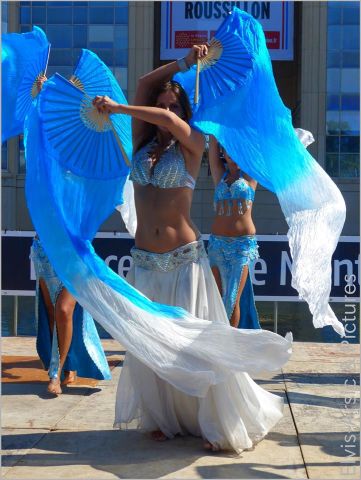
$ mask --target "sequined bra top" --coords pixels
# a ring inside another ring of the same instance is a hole
[[[194,190],[196,182],[192,176],[186,171],[184,158],[179,145],[176,145],[176,140],[172,139],[159,160],[156,164],[152,173],[153,162],[151,155],[154,151],[153,147],[157,144],[155,137],[152,141],[135,153],[131,163],[129,179],[136,183],[144,186],[148,184],[161,188],[174,188],[186,186]]]
[[[246,208],[249,209],[251,204],[254,200],[255,195],[255,191],[250,187],[242,176],[241,171],[239,179],[230,186],[226,183],[225,179],[228,173],[228,170],[226,170],[219,184],[215,187],[214,206],[214,210],[217,211],[217,205],[220,200],[221,204],[219,211],[219,215],[224,215],[224,201],[228,199],[228,207],[227,216],[232,216],[232,201],[237,199],[238,203],[238,213],[243,215],[242,205],[241,200],[244,199],[246,204]]]

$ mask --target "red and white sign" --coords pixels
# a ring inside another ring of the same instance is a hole
[[[234,6],[249,13],[262,25],[272,60],[293,60],[294,7],[293,2],[284,2],[274,1],[264,2],[216,1],[191,2],[175,1],[162,1],[161,20],[161,39],[160,60],[173,60],[185,56],[192,45],[206,42],[210,40],[224,19]]]

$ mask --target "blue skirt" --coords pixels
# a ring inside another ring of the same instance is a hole
[[[210,266],[217,266],[221,275],[222,289],[222,298],[229,321],[231,319],[235,306],[239,286],[244,266],[249,266],[249,272],[240,300],[240,319],[238,328],[243,329],[260,329],[258,318],[258,314],[255,305],[252,283],[250,277],[251,268],[255,259],[259,258],[257,240],[254,235],[248,235],[237,237],[228,237],[211,234],[209,240],[208,247],[208,251]]]
[[[56,323],[54,318],[53,337],[51,333],[48,315],[42,292],[39,283],[40,278],[43,278],[55,311],[57,299],[63,287],[62,283],[56,274],[39,240],[34,238],[30,257],[34,263],[36,278],[36,317],[37,339],[36,345],[38,354],[45,370],[49,370],[49,378],[57,378],[60,362]],[[73,333],[71,345],[61,375],[62,379],[64,370],[77,371],[77,375],[84,378],[105,379],[111,379],[110,371],[93,318],[77,302],[73,314]]]

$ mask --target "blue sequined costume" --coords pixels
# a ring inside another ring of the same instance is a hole
[[[227,314],[229,321],[231,318],[235,307],[236,299],[244,266],[249,266],[249,273],[240,298],[240,319],[238,328],[258,329],[261,328],[259,324],[257,311],[255,305],[252,283],[250,279],[250,272],[252,264],[259,256],[258,251],[257,238],[253,235],[248,235],[236,237],[229,237],[211,234],[208,246],[209,261],[211,266],[217,266],[221,275],[222,289],[222,298]],[[220,182],[215,188],[214,205],[214,209],[216,212],[219,204],[218,214],[222,216],[225,212],[224,207],[224,202],[228,200],[227,216],[232,216],[232,210],[233,200],[237,201],[238,207],[238,214],[242,215],[244,208],[249,209],[255,197],[255,192],[248,184],[243,177],[241,171],[239,179],[229,186],[225,180],[229,170],[226,170]]]
[[[48,315],[39,282],[40,278],[44,279],[54,310],[59,294],[64,286],[56,274],[39,239],[34,238],[30,257],[33,261],[36,275],[36,297],[37,349],[40,359],[45,369],[49,369],[49,378],[58,378],[58,373],[60,362],[56,322],[54,321],[53,339],[51,334]],[[73,335],[71,345],[64,365],[63,370],[77,371],[77,375],[81,377],[99,379],[111,379],[109,367],[92,317],[77,302],[73,315]]]

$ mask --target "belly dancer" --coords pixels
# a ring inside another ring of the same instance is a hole
[[[138,223],[132,255],[135,263],[127,276],[128,282],[154,302],[182,307],[195,316],[228,324],[226,313],[207,259],[203,243],[199,238],[200,234],[190,218],[190,210],[195,182],[200,168],[205,141],[204,135],[189,126],[191,109],[187,96],[178,83],[168,80],[175,74],[196,64],[197,58],[207,52],[207,46],[194,46],[185,59],[161,67],[140,79],[133,106],[119,105],[107,97],[96,97],[93,102],[101,112],[131,114],[134,151],[131,169]],[[142,431],[151,432],[152,440],[163,441],[178,434],[190,434],[203,437],[205,449],[233,449],[240,452],[263,438],[269,430],[282,416],[283,399],[260,388],[246,373],[235,374],[227,381],[211,387],[204,398],[193,396],[181,391],[159,376],[143,362],[128,352],[123,367],[118,389],[116,403],[115,426],[125,427],[135,419]],[[178,359],[173,359],[174,365],[181,369],[182,351]]]
[[[30,257],[34,264],[36,280],[36,303],[35,307],[37,339],[36,344],[37,352],[45,370],[48,370],[49,382],[47,389],[48,393],[59,396],[62,392],[61,386],[75,383],[77,375],[82,377],[102,380],[111,378],[109,367],[93,319],[76,301],[59,279],[48,258],[39,237],[37,235],[33,241]],[[39,92],[47,80],[47,76],[40,76],[37,81]]]
[[[209,240],[208,250],[210,265],[218,286],[231,325],[236,328],[247,328],[256,329],[260,328],[257,311],[255,305],[252,284],[250,277],[250,270],[254,260],[259,258],[257,240],[255,235],[256,231],[251,215],[257,182],[242,172],[238,165],[234,163],[223,147],[226,166],[222,161],[220,155],[220,147],[215,137],[210,134],[209,145],[209,159],[212,178],[215,186],[214,207],[216,214]]]

